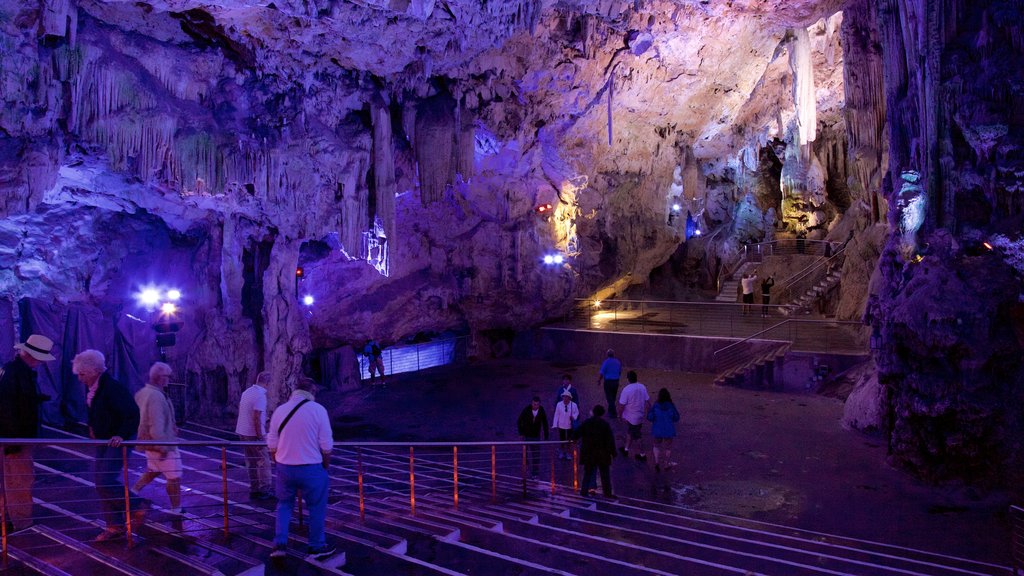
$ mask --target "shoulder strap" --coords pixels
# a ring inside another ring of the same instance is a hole
[[[283,430],[283,429],[293,416],[299,408],[310,400],[307,398],[299,402],[291,411],[282,422],[279,427],[278,432],[279,438]]]

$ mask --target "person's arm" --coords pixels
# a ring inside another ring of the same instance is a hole
[[[140,419],[138,406],[128,392],[126,388],[118,387],[114,399],[115,409],[121,418],[120,425],[108,444],[112,447],[118,447],[123,440],[133,438],[138,429]]]
[[[258,440],[263,440],[264,438],[263,427],[262,423],[263,417],[263,412],[259,410],[252,410],[252,420],[255,432],[255,435]]]

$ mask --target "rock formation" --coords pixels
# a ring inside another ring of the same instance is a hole
[[[1019,465],[1019,416],[1005,407],[1021,405],[1011,384],[1021,381],[1019,225],[1023,205],[1021,67],[1007,69],[1022,53],[1021,15],[1013,3],[907,0],[562,1],[538,0],[321,0],[314,2],[34,0],[0,5],[0,322],[2,344],[35,305],[82,306],[98,310],[112,335],[123,318],[154,319],[131,298],[145,286],[181,287],[183,328],[167,352],[200,412],[231,403],[259,369],[272,370],[276,395],[312,356],[359,345],[371,336],[386,343],[444,332],[467,333],[485,351],[489,335],[528,328],[571,309],[573,298],[615,293],[644,280],[676,254],[688,286],[710,288],[742,243],[799,234],[845,242],[848,249],[838,315],[860,319],[871,279],[870,317],[882,338],[876,355],[894,458],[929,476],[998,475]],[[927,208],[910,256],[898,249],[900,175],[917,171]],[[555,253],[564,263],[544,266],[543,257]],[[986,469],[980,459],[995,452],[1000,458]]]

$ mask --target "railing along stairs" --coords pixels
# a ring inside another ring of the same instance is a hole
[[[380,443],[336,443],[330,469],[328,536],[344,552],[320,563],[295,552],[305,541],[305,521],[301,505],[291,521],[290,555],[272,573],[306,574],[403,575],[512,574],[534,576],[614,573],[618,576],[759,574],[769,576],[800,575],[942,576],[1009,575],[1008,567],[882,543],[815,532],[630,497],[580,497],[578,454],[571,445],[556,442]],[[102,526],[90,469],[96,463],[88,452],[101,443],[47,428],[48,438],[34,440],[0,439],[0,445],[33,445],[36,475],[34,526],[11,534],[3,528],[5,573],[104,576],[265,574],[274,530],[275,502],[249,502],[247,473],[241,448],[252,443],[235,442],[230,432],[195,424],[184,424],[177,445],[185,465],[183,483],[184,512],[172,514],[154,504],[144,525],[132,526],[130,541],[95,542],[90,539]],[[130,486],[145,466],[144,459],[127,447],[122,451],[124,478]],[[142,495],[163,503],[164,493],[152,484]]]

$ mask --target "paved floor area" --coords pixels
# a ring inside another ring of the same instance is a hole
[[[959,487],[930,487],[887,465],[884,440],[841,429],[842,404],[838,400],[817,396],[755,391],[711,386],[711,375],[638,370],[653,397],[662,386],[669,389],[683,416],[672,459],[680,465],[670,473],[656,474],[650,459],[646,465],[620,458],[612,465],[615,492],[674,502],[709,511],[752,518],[807,529],[952,554],[980,560],[1009,564],[1008,495]],[[604,397],[597,384],[597,365],[573,365],[505,359],[437,369],[391,378],[386,388],[365,386],[352,392],[325,391],[319,397],[330,409],[337,441],[421,441],[516,440],[515,419],[534,393],[553,405],[561,373],[570,372],[580,389],[584,411]],[[612,423],[620,439],[625,428],[620,420]]]

